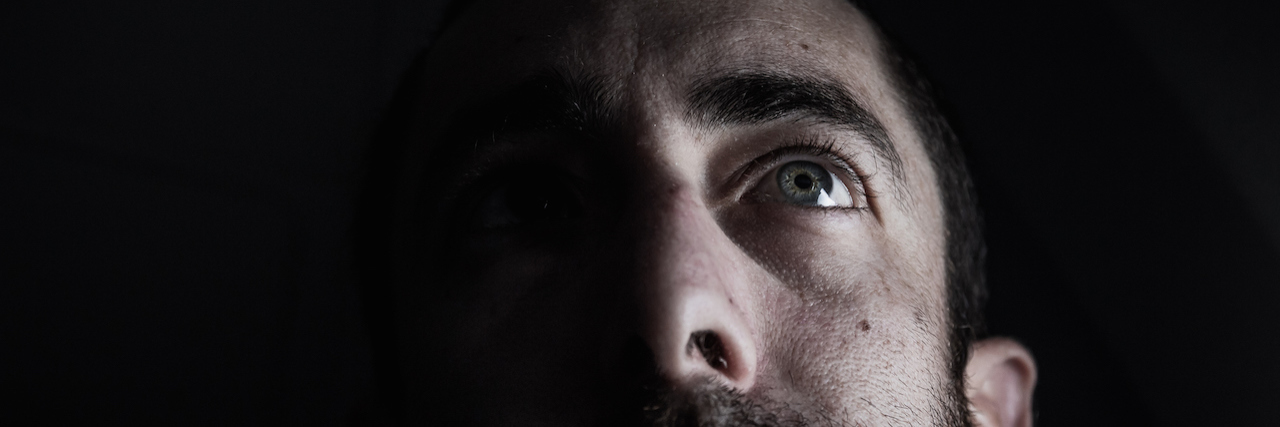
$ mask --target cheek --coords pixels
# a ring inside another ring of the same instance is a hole
[[[875,274],[884,262],[877,255],[883,252],[885,237],[877,231],[874,218],[869,213],[837,210],[825,210],[778,206],[774,204],[763,203],[754,205],[748,205],[722,213],[718,220],[727,235],[740,250],[773,276],[775,284],[791,289],[802,296],[844,292],[854,288],[853,283],[868,274]]]
[[[867,402],[911,401],[919,407],[928,407],[930,394],[918,391],[936,389],[946,369],[945,308],[940,297],[942,281],[928,282],[929,273],[922,271],[924,253],[904,253],[891,242],[870,216],[842,215],[811,216],[797,215],[784,222],[772,217],[770,227],[758,227],[751,222],[776,213],[754,213],[734,223],[734,217],[726,216],[723,223],[736,244],[769,273],[755,279],[758,291],[757,322],[765,348],[761,355],[761,383],[769,385],[758,392],[796,405],[815,404],[828,411],[838,408],[867,408]]]
[[[603,292],[609,288],[596,285],[601,273],[577,267],[588,263],[566,262],[567,256],[529,258],[516,256],[442,268],[453,273],[436,284],[459,288],[422,302],[417,313],[424,326],[416,338],[430,337],[421,360],[430,368],[423,381],[428,387],[445,389],[449,397],[426,403],[445,414],[463,408],[504,408],[500,411],[483,411],[472,414],[490,425],[515,425],[550,414],[578,414],[583,407],[600,407],[609,403],[598,393],[590,393],[606,388],[601,382],[603,350],[626,344],[609,340],[616,337],[618,319],[626,315],[609,309],[616,307]]]
[[[844,282],[853,288],[847,292],[825,294],[819,299],[805,298],[794,292],[773,292],[768,299],[775,307],[767,312],[772,318],[767,331],[768,338],[761,371],[772,377],[761,380],[784,394],[768,396],[783,401],[797,399],[819,405],[819,409],[853,408],[858,411],[868,410],[868,401],[876,406],[898,402],[917,407],[930,407],[932,394],[920,392],[937,389],[945,374],[946,349],[937,316],[925,314],[941,311],[941,307],[915,304],[916,299],[897,290],[910,289],[902,283],[893,281],[894,275],[868,274],[867,279]]]
[[[444,246],[431,264],[432,292],[419,297],[417,315],[435,332],[428,336],[441,338],[443,351],[461,354],[492,352],[528,355],[547,349],[568,348],[559,341],[581,341],[583,337],[593,336],[587,329],[597,327],[618,314],[614,311],[620,288],[598,285],[607,274],[621,271],[618,259],[626,256],[601,250],[599,241],[580,241],[578,247],[565,250],[552,250],[540,247],[502,247],[489,250],[462,250],[452,254],[446,253],[460,246]],[[528,342],[530,337],[537,337],[537,342]],[[521,357],[503,363],[525,359]]]

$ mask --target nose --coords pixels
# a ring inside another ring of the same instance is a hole
[[[756,378],[757,352],[750,312],[750,290],[744,273],[747,260],[717,224],[712,214],[692,192],[682,189],[669,191],[657,212],[640,257],[642,280],[637,289],[641,306],[641,332],[650,348],[659,371],[670,382],[677,385],[708,377],[734,389],[745,390],[751,388]]]

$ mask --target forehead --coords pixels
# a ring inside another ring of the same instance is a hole
[[[441,67],[432,74],[488,83],[483,86],[494,89],[550,68],[604,77],[613,88],[639,84],[652,91],[655,85],[667,84],[677,89],[685,82],[709,70],[770,67],[789,68],[840,77],[856,93],[871,96],[884,95],[879,89],[885,79],[876,63],[878,43],[869,22],[854,8],[842,0],[694,2],[653,0],[632,1],[556,1],[550,2],[482,1],[458,19],[439,44],[433,56],[449,59],[434,62]]]

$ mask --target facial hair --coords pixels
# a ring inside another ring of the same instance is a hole
[[[608,425],[627,425],[639,427],[720,427],[734,426],[757,427],[838,427],[860,425],[826,411],[803,413],[784,403],[746,397],[741,393],[710,380],[700,380],[693,387],[675,388],[651,388],[647,391],[648,399],[640,409],[640,416],[631,415],[631,422],[613,422]],[[967,400],[963,395],[956,396],[954,392],[943,395],[935,394],[935,407],[928,409],[932,419],[929,424],[940,427],[972,427]],[[947,387],[948,390],[960,390],[960,387]]]

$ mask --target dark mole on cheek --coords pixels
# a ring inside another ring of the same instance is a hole
[[[864,332],[869,331],[870,327],[870,325],[868,321],[864,319],[865,320],[860,320],[857,325],[860,330]]]

